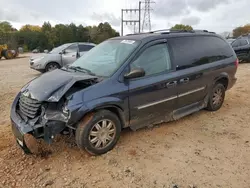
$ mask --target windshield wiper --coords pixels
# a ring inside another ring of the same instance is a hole
[[[86,73],[93,76],[96,76],[95,73],[92,72],[88,69],[78,66],[69,66],[68,69],[71,69],[77,71]]]

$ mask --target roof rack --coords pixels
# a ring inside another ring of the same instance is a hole
[[[125,36],[135,35],[146,34],[152,34],[157,33],[162,34],[177,33],[200,33],[198,32],[203,33],[210,33],[215,34],[215,32],[211,32],[207,30],[186,30],[170,29],[160,29],[162,30],[157,30],[144,33],[129,34]]]

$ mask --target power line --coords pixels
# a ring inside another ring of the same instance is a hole
[[[141,0],[139,3],[139,8],[137,9],[122,9],[121,12],[121,36],[123,36],[124,22],[127,26],[127,24],[134,25],[134,34],[136,31],[136,26],[138,23],[139,29],[139,34],[141,30]],[[138,19],[132,19],[132,12],[139,13]],[[124,20],[124,13],[130,13],[130,19],[128,19]]]
[[[148,31],[151,31],[151,17],[150,13],[152,13],[149,11],[153,10],[151,8],[151,4],[153,3],[155,3],[150,0],[145,0],[144,3],[145,7],[144,8],[144,15],[142,27],[142,31],[146,31],[144,30],[148,29]]]

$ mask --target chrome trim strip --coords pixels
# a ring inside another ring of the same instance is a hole
[[[179,95],[177,96],[180,97],[181,97],[194,93],[205,89],[207,87],[202,87],[200,88],[186,92],[187,93],[183,93]]]
[[[136,107],[138,110],[146,108],[152,106],[162,103],[172,100],[177,99],[175,98],[181,97],[197,92],[205,89],[207,87],[203,86],[205,87],[198,88],[194,90],[189,91],[185,93],[183,93],[177,96],[173,96],[162,100],[146,104],[147,105],[144,105]]]
[[[172,96],[174,97],[167,98],[163,100],[158,101],[144,105],[140,106],[137,107],[138,110],[152,106],[162,103],[172,100],[177,98],[177,96]]]

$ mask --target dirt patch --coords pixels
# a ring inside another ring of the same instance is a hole
[[[129,130],[123,131],[117,146],[110,152],[101,156],[93,157],[77,148],[74,136],[58,136],[52,146],[46,146],[45,152],[40,155],[25,155],[16,144],[11,131],[9,118],[10,106],[15,96],[23,85],[33,78],[39,76],[38,72],[29,69],[28,58],[21,58],[16,60],[1,61],[0,66],[0,170],[0,187],[125,187],[187,187],[200,187],[204,188],[218,187],[249,188],[250,182],[250,138],[250,89],[249,84],[250,64],[240,64],[237,75],[238,81],[234,88],[227,92],[225,102],[222,109],[216,112],[201,111],[177,121],[160,125],[150,129],[144,129],[133,132]]]

